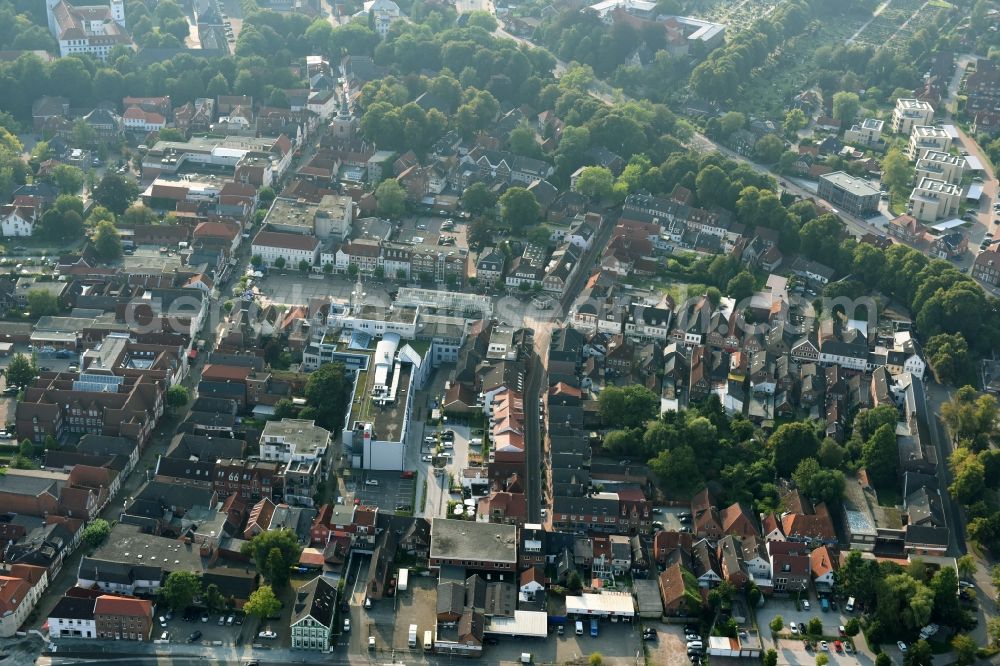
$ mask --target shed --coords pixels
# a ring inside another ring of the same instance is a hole
[[[984,166],[981,160],[977,156],[971,155],[966,155],[965,159],[968,170],[975,172],[984,170]]]
[[[967,201],[979,201],[983,193],[983,183],[972,183],[969,188],[966,197]]]

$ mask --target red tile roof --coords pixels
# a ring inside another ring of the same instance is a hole
[[[143,617],[152,618],[152,602],[148,600],[110,595],[102,595],[96,599],[94,613],[96,615],[109,615]]]

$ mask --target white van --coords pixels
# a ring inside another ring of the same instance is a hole
[[[432,631],[427,629],[424,633],[423,644],[423,649],[428,652],[433,650],[433,644]]]
[[[855,599],[853,596],[848,599],[845,609],[848,612],[853,612],[854,610],[855,603]]]
[[[576,635],[581,636],[584,634],[584,626],[582,620],[577,620],[575,624],[575,631]]]
[[[481,446],[482,444],[482,439],[480,438],[474,438],[469,440],[469,446]]]

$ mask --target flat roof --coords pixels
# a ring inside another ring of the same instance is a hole
[[[973,171],[980,171],[984,170],[984,166],[981,160],[976,156],[972,155],[968,155],[964,157],[968,168]]]
[[[433,518],[431,524],[431,534],[430,559],[456,559],[497,562],[515,563],[517,558],[517,526],[439,518]]]
[[[931,225],[931,229],[942,232],[962,226],[966,224],[966,221],[956,218]]]
[[[630,592],[606,592],[601,594],[591,594],[585,593],[578,596],[566,595],[566,606],[568,614],[596,615],[611,614],[631,616],[635,614],[635,602]]]
[[[825,174],[820,176],[820,178],[829,182],[841,189],[848,191],[857,196],[880,196],[880,191],[872,186],[865,180],[854,177],[842,171]]]
[[[89,556],[93,560],[100,560],[146,566],[157,566],[169,572],[180,570],[202,572],[205,568],[197,545],[187,544],[181,541],[142,533],[138,527],[124,524],[119,524],[113,527],[105,543]]]
[[[494,616],[487,618],[484,633],[489,634],[513,636],[523,636],[539,638],[547,637],[547,613],[543,611],[536,611],[514,610],[514,617]]]
[[[953,124],[945,124],[940,127],[952,140],[959,139],[959,134],[956,128]]]
[[[967,193],[966,198],[972,200],[979,200],[983,193],[983,185],[976,183],[971,184]]]

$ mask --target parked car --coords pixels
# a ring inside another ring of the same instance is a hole
[[[657,633],[655,629],[651,628],[645,628],[643,631],[643,640],[648,641],[653,641],[657,640]]]
[[[169,642],[170,635],[168,631],[163,631],[160,636],[160,640],[165,642]]]
[[[258,637],[264,639],[277,639],[277,633],[269,629],[264,631],[259,632]]]
[[[790,624],[790,630],[792,635],[798,635],[798,628],[797,626],[794,622]]]
[[[189,643],[193,643],[197,641],[202,637],[202,633],[200,630],[196,630],[189,636],[188,641]]]
[[[907,644],[902,641],[898,641],[897,643],[897,647],[898,647],[901,653],[906,654],[907,652]]]
[[[812,610],[811,609],[811,605],[809,601],[807,600],[803,600],[802,603],[802,609],[806,611]]]
[[[828,651],[829,647],[827,641],[820,641],[820,646],[823,651]]]
[[[372,479],[368,479],[365,481],[365,485],[370,486],[376,486],[376,488],[379,484],[378,480]]]
[[[345,633],[350,631],[351,624],[350,619],[351,618],[345,618],[344,621],[343,626],[343,630]]]

